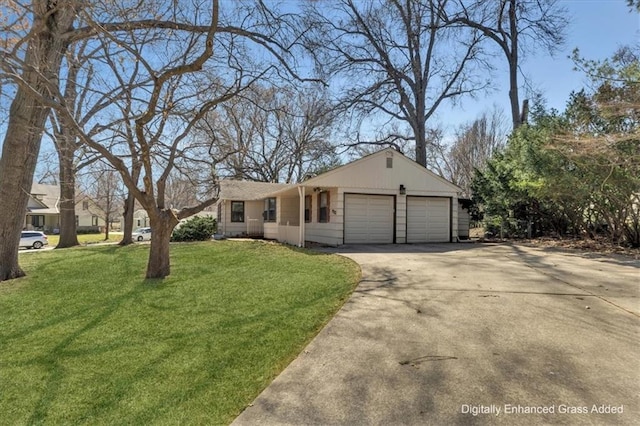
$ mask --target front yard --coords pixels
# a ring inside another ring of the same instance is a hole
[[[325,255],[263,242],[230,242],[226,241],[172,245],[172,276],[162,281],[144,280],[148,246],[106,246],[57,250],[21,257],[21,262],[28,274],[27,278],[0,283],[0,408],[4,424],[74,424],[79,423],[102,424],[227,424],[291,361],[338,309],[350,294],[359,279],[359,269],[353,262],[334,255]]]
[[[105,241],[105,233],[99,234],[78,234],[77,237],[79,243],[84,245],[108,242],[119,242],[122,238],[122,234],[116,234],[110,233],[109,239]],[[59,243],[60,236],[55,234],[47,234],[48,238],[49,246],[54,247]]]

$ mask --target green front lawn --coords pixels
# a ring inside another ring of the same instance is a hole
[[[103,246],[57,250],[22,256],[20,260],[28,274],[26,278],[0,283],[0,409],[3,424],[151,424],[228,424],[292,360],[339,308],[350,294],[359,279],[359,268],[348,259],[262,242],[224,242],[172,244],[172,275],[164,280],[144,280],[148,245]]]
[[[105,234],[78,234],[77,236],[79,244],[91,244],[109,242],[119,242],[122,238],[122,234],[114,234],[110,233],[108,240],[105,240]],[[50,246],[54,247],[58,244],[60,236],[55,234],[47,234],[48,240]]]

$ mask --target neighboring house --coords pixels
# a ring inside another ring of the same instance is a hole
[[[134,228],[147,227],[151,226],[150,225],[150,220],[147,212],[143,209],[137,209],[139,210],[135,210],[133,216]]]
[[[84,194],[78,194],[76,197],[75,211],[76,217],[76,226],[78,231],[96,231],[103,232],[106,223],[104,219],[106,215],[103,209],[99,206],[88,196]]]
[[[28,230],[37,230],[49,233],[58,233],[60,228],[60,187],[57,185],[40,184],[34,183],[31,189],[30,197],[28,202],[24,228]],[[97,231],[103,231],[105,223],[103,217],[102,211],[88,196],[80,195],[75,207],[76,213],[76,224],[79,230],[85,230],[94,229]]]
[[[465,212],[459,205],[460,188],[433,173],[395,150],[385,149],[297,184],[274,184],[229,180],[221,181],[218,207],[218,233],[228,237],[243,236],[259,236],[301,246],[307,241],[331,245],[374,243],[417,243],[458,241],[460,235],[459,219]]]
[[[59,206],[60,200],[60,187],[56,185],[50,185],[33,183],[27,207],[24,230],[37,230],[51,233],[59,230],[60,226]]]

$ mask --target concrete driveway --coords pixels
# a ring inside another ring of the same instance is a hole
[[[640,260],[540,250],[517,245],[445,244],[343,247],[335,250],[361,264],[364,278],[349,301],[292,364],[235,420],[234,424],[348,425],[551,424],[639,424],[640,408]]]

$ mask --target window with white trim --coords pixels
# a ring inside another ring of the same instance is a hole
[[[245,216],[244,212],[245,206],[244,201],[231,201],[231,222],[244,222],[244,216]]]
[[[318,194],[318,222],[323,223],[328,223],[329,221],[330,195],[328,191],[323,191]]]

